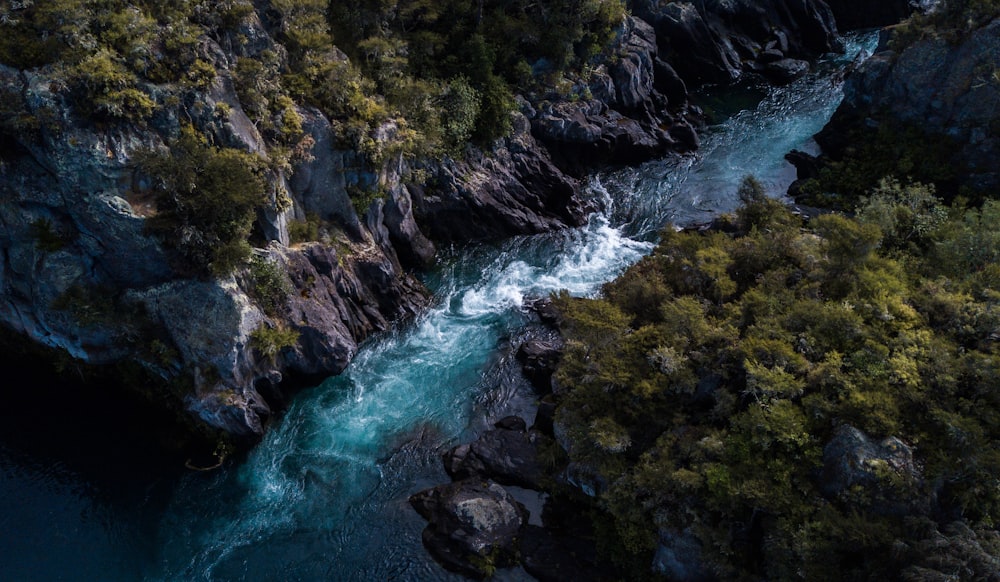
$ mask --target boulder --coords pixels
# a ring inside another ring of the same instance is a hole
[[[528,511],[500,485],[492,481],[467,480],[435,487],[412,495],[409,500],[414,509],[429,522],[422,535],[423,542],[434,558],[446,568],[471,577],[480,578],[491,576],[495,568],[512,566],[516,563],[519,537],[528,519]]]
[[[835,432],[833,438],[824,446],[822,471],[820,478],[820,488],[825,496],[863,503],[868,510],[881,514],[905,514],[913,511],[914,489],[921,481],[920,471],[914,461],[912,449],[896,437],[889,437],[876,441],[860,430],[850,425],[842,425]],[[867,494],[865,499],[859,499],[855,491],[860,487]]]
[[[521,344],[516,353],[517,359],[521,362],[524,375],[528,378],[539,393],[544,394],[552,391],[551,380],[552,376],[562,356],[563,345],[561,340],[549,340],[534,338],[528,340]]]
[[[470,443],[456,446],[444,455],[445,469],[453,479],[465,479],[471,477],[489,478],[506,485],[513,485],[535,490],[541,490],[545,474],[540,447],[545,446],[556,446],[550,439],[537,431],[524,431],[522,420],[520,425],[510,425],[513,429],[500,428],[484,432],[479,438]]]
[[[784,58],[766,64],[763,69],[763,74],[774,83],[780,85],[788,84],[808,73],[810,67],[807,61],[795,59]]]

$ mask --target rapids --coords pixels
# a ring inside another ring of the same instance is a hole
[[[511,350],[533,318],[521,308],[524,299],[566,289],[577,295],[590,295],[650,250],[661,227],[702,222],[734,208],[736,188],[744,175],[754,174],[774,196],[782,196],[795,172],[782,156],[790,149],[815,150],[810,137],[824,125],[840,101],[842,69],[861,51],[873,49],[874,34],[850,38],[847,55],[830,56],[804,78],[783,88],[749,87],[703,100],[718,122],[703,133],[701,151],[594,176],[587,189],[600,209],[583,228],[446,251],[425,281],[436,297],[432,308],[412,324],[367,342],[347,371],[299,394],[262,442],[244,459],[212,472],[138,478],[125,471],[95,479],[87,471],[61,462],[56,452],[39,459],[34,447],[0,436],[0,580],[460,580],[442,569],[423,551],[419,535],[425,523],[407,504],[409,494],[447,480],[439,456],[444,449],[474,436],[496,418],[517,413],[532,421],[532,392],[511,370]],[[522,570],[498,572],[498,579],[531,580]],[[735,111],[749,99],[752,107]]]

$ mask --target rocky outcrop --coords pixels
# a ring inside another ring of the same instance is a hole
[[[596,166],[608,164],[635,164],[670,151],[689,151],[698,148],[698,139],[691,122],[697,123],[697,115],[688,110],[687,87],[671,66],[658,58],[657,37],[652,27],[641,19],[628,17],[619,33],[616,59],[593,70],[586,82],[581,80],[573,89],[573,99],[543,100],[535,106],[525,104],[522,110],[530,120],[533,133],[549,150],[558,166],[574,175],[581,175]]]
[[[659,58],[669,63],[687,83],[727,83],[737,80],[747,71],[761,71],[765,63],[786,59],[805,59],[841,48],[833,13],[823,0],[736,0],[729,2],[660,2],[656,0],[634,0],[632,4],[633,13],[653,25],[659,45]],[[801,73],[788,66],[781,71]]]
[[[587,210],[577,197],[579,184],[554,165],[549,154],[530,134],[527,120],[522,116],[516,116],[513,135],[505,139],[492,152],[472,151],[462,161],[449,159],[430,165],[430,177],[425,185],[408,185],[413,215],[431,239],[439,241],[458,241],[505,237],[517,234],[532,234],[583,223]]]
[[[523,420],[516,417],[505,419],[521,421],[505,424],[503,420],[498,423],[498,428],[486,432],[473,442],[457,446],[444,455],[445,469],[453,479],[459,480],[471,477],[490,478],[507,485],[514,485],[540,491],[545,473],[541,458],[541,447],[551,447],[555,445],[548,437],[535,430],[527,431]]]
[[[552,391],[552,376],[562,356],[563,343],[560,338],[550,340],[539,338],[532,338],[522,344],[515,355],[522,364],[522,368],[525,375],[539,393],[545,394]]]
[[[527,511],[501,486],[491,481],[470,480],[439,486],[410,496],[410,503],[429,523],[423,533],[424,545],[440,563],[449,569],[477,578],[491,577],[495,569],[513,565],[516,561],[518,539],[522,528],[528,521]]]
[[[838,428],[823,450],[823,467],[819,482],[824,494],[832,498],[852,499],[855,504],[860,501],[857,490],[865,491],[867,497],[863,502],[868,510],[881,514],[907,514],[913,511],[913,490],[921,481],[920,473],[915,462],[912,449],[896,437],[888,437],[877,442],[855,427],[845,425]]]
[[[953,43],[940,36],[919,40],[899,52],[883,51],[866,60],[846,82],[844,100],[829,123],[816,138],[826,153],[837,160],[851,144],[845,136],[858,128],[875,128],[883,123],[917,128],[929,137],[944,136],[954,142],[949,160],[936,160],[957,169],[961,168],[962,185],[984,192],[996,191],[1000,184],[1000,82],[995,77],[997,57],[1000,52],[1000,21],[994,20]]]
[[[298,108],[312,151],[299,159],[290,178],[280,169],[269,174],[270,205],[262,210],[255,228],[260,261],[280,265],[285,286],[267,310],[254,291],[253,275],[244,270],[220,279],[192,275],[147,227],[147,220],[159,212],[146,177],[136,170],[137,155],[144,151],[166,151],[182,124],[190,124],[217,145],[270,156],[266,143],[240,106],[229,68],[235,57],[207,37],[199,44],[200,57],[213,65],[217,76],[205,87],[147,86],[144,91],[156,101],[156,113],[144,124],[120,121],[98,124],[80,115],[50,70],[19,71],[0,66],[5,112],[18,111],[26,119],[45,120],[32,131],[14,132],[6,125],[0,146],[0,323],[29,339],[66,352],[83,363],[97,365],[132,361],[163,381],[161,398],[213,428],[248,443],[259,437],[281,391],[276,387],[288,376],[313,380],[342,371],[363,339],[418,311],[427,302],[424,288],[404,270],[396,252],[397,245],[410,264],[429,260],[434,248],[416,229],[410,204],[396,173],[367,166],[357,153],[339,150],[329,121],[313,108]],[[351,186],[381,182],[398,184],[390,197],[362,218],[354,211],[348,192]],[[289,248],[288,220],[314,213],[330,227],[323,242]],[[253,17],[242,32],[252,41],[240,50],[276,50],[276,45]],[[261,346],[252,335],[263,327],[298,333],[292,346]],[[286,193],[291,204],[278,203]]]

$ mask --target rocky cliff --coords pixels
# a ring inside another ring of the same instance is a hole
[[[809,67],[802,59],[839,47],[831,10],[820,0],[707,3],[636,1],[621,27],[611,57],[559,90],[519,96],[512,134],[486,150],[470,148],[454,159],[414,161],[397,154],[373,156],[345,145],[343,127],[314,107],[289,102],[278,116],[301,127],[301,140],[279,147],[247,100],[266,80],[239,76],[238,67],[275,58],[280,67],[289,56],[268,18],[269,2],[260,2],[228,29],[205,29],[190,45],[202,67],[215,71],[197,78],[196,66],[181,84],[121,81],[110,74],[101,87],[80,85],[54,64],[17,69],[0,65],[0,325],[94,366],[130,360],[163,382],[158,397],[216,429],[250,443],[260,435],[287,378],[314,381],[345,369],[363,339],[421,311],[427,293],[407,269],[431,264],[437,241],[461,241],[539,232],[582,223],[589,209],[579,199],[579,178],[599,165],[639,162],[672,151],[688,151],[698,147],[699,111],[688,103],[687,86],[704,82],[729,82],[750,70],[785,82]],[[208,147],[258,155],[266,192],[252,229],[253,261],[229,273],[214,277],[186,266],[179,251],[203,234],[184,226],[171,243],[150,225],[163,216],[155,181],[139,162],[153,153],[169,160],[182,157],[177,138],[191,126]],[[316,229],[311,242],[293,243],[288,228],[310,222]],[[372,139],[389,141],[402,129],[389,122],[378,128]],[[95,103],[81,102],[81,89],[96,94]],[[141,119],[128,113],[149,110]]]
[[[911,160],[912,169],[902,168],[897,171],[920,172],[920,166],[944,168],[942,184],[952,194],[963,187],[973,193],[991,193],[1000,185],[1000,174],[997,163],[1000,158],[1000,78],[996,72],[1000,56],[1000,22],[994,19],[965,32],[944,29],[920,36],[910,44],[893,43],[863,63],[845,84],[845,98],[830,122],[817,137],[826,154],[838,161],[863,148],[866,141],[883,129],[900,134],[899,140],[947,144],[921,153],[923,159]],[[926,179],[935,181],[936,176],[931,173]]]

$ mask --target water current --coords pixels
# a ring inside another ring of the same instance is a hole
[[[586,190],[601,209],[581,228],[446,251],[425,281],[436,297],[432,308],[412,324],[367,342],[346,372],[300,394],[247,458],[207,473],[127,478],[124,468],[98,479],[54,453],[28,454],[0,434],[0,580],[458,580],[433,562],[421,547],[420,534],[425,522],[406,503],[409,494],[447,480],[440,461],[441,450],[474,436],[497,417],[520,413],[531,423],[532,394],[509,366],[511,349],[532,319],[522,308],[523,300],[563,289],[588,296],[650,250],[657,232],[667,224],[682,225],[703,222],[735,207],[735,189],[744,175],[755,174],[773,195],[780,197],[795,175],[783,156],[789,149],[814,149],[810,137],[824,125],[841,99],[841,72],[859,51],[873,49],[874,35],[849,39],[848,53],[823,60],[809,75],[784,88],[746,87],[701,98],[718,122],[702,134],[702,147],[696,155],[672,157],[592,177]],[[516,570],[500,573],[499,580],[532,580],[526,573]]]

